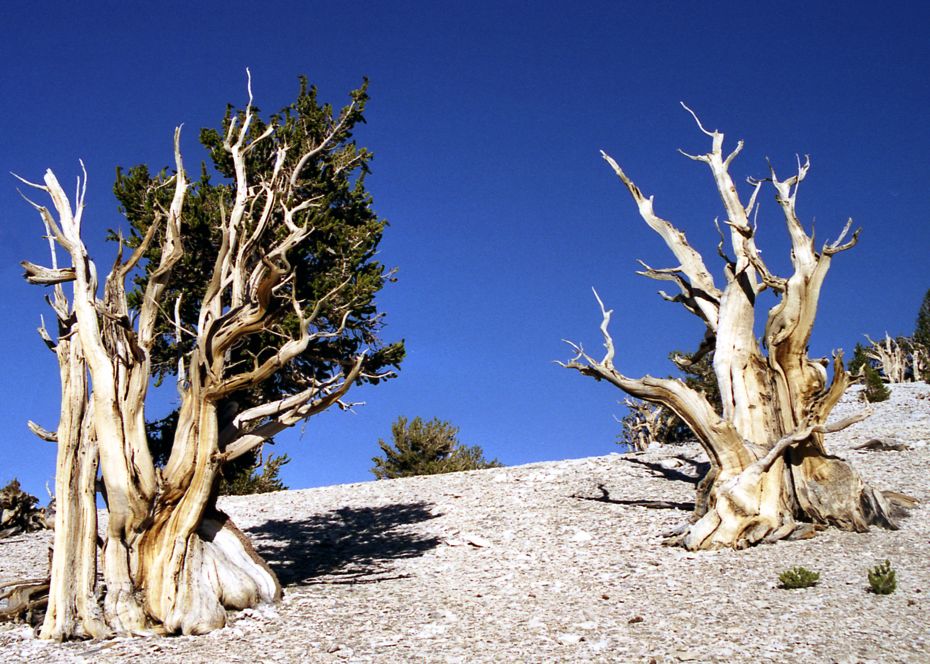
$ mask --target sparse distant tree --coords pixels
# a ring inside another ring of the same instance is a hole
[[[674,540],[690,550],[726,547],[743,548],[761,542],[813,534],[819,525],[833,525],[847,530],[864,531],[872,524],[896,528],[890,503],[893,498],[867,485],[850,465],[827,452],[823,436],[865,418],[866,413],[828,424],[828,416],[849,383],[840,352],[834,354],[832,383],[827,381],[830,361],[806,356],[822,285],[833,256],[856,245],[858,230],[844,243],[851,220],[837,240],[818,248],[805,230],[796,211],[797,190],[809,171],[810,161],[799,162],[797,174],[781,180],[772,169],[767,180],[750,180],[750,198],[744,203],[729,170],[743,146],[742,140],[730,154],[723,154],[723,133],[705,130],[698,121],[699,128],[711,139],[711,151],[688,157],[709,167],[725,211],[719,252],[724,262],[724,284],[720,287],[682,231],[655,213],[652,196],[647,198],[611,157],[603,155],[631,195],[643,219],[662,238],[675,257],[675,267],[658,269],[644,264],[643,275],[671,283],[679,292],[662,296],[681,305],[704,322],[723,408],[719,412],[704,394],[677,379],[627,377],[615,365],[615,346],[608,329],[612,313],[597,297],[602,313],[601,331],[606,351],[598,360],[573,343],[577,355],[563,366],[610,383],[637,398],[670,408],[689,426],[711,460],[711,469],[699,486],[695,514]],[[786,278],[773,273],[756,245],[756,197],[769,182],[790,236],[792,273]],[[768,313],[761,342],[755,334],[756,305],[763,290],[771,290],[779,300]]]
[[[406,417],[399,417],[392,425],[392,444],[379,439],[378,444],[384,456],[372,457],[373,464],[372,473],[379,479],[388,479],[482,469],[502,466],[497,460],[486,460],[481,446],[465,446],[458,441],[458,428],[449,423],[435,418],[427,423],[418,417],[408,423]]]
[[[919,360],[917,368],[917,375],[915,379],[930,382],[930,289],[923,298],[918,314],[914,333],[912,338],[915,344],[919,345]]]
[[[132,230],[103,283],[81,237],[87,177],[80,179],[73,202],[50,170],[41,184],[26,183],[51,198],[51,208],[35,203],[50,243],[51,267],[24,263],[29,282],[52,286],[57,336],[42,327],[39,333],[57,356],[61,379],[61,413],[57,433],[33,430],[58,443],[56,528],[47,613],[39,636],[52,639],[150,633],[202,634],[225,625],[227,608],[240,609],[280,597],[278,580],[229,517],[215,507],[222,467],[253,452],[281,431],[343,401],[351,386],[386,379],[403,356],[402,344],[381,345],[375,296],[390,276],[374,257],[385,225],[374,212],[363,181],[371,155],[352,140],[352,129],[362,120],[367,94],[364,84],[340,113],[317,102],[315,90],[302,81],[297,101],[263,122],[250,100],[243,110],[228,109],[220,130],[206,130],[200,135],[221,182],[213,183],[204,166],[199,182],[190,182],[180,154],[180,129],[174,135],[174,171],[150,175],[146,168],[133,169],[118,182],[117,191]],[[163,447],[154,450],[143,407],[151,379],[175,373],[180,407],[156,430]],[[98,473],[109,516],[101,559],[105,592],[102,607],[97,603],[97,529],[95,497]],[[58,247],[66,254],[59,266]],[[70,298],[63,285],[74,285]]]
[[[866,335],[869,345],[864,352],[874,368],[879,371],[882,378],[889,383],[899,383],[919,380],[927,368],[927,357],[928,349],[911,337],[902,337],[892,338],[887,332],[883,341],[875,341]]]
[[[854,348],[853,354],[848,364],[848,372],[853,376],[858,376],[864,365],[872,363],[867,354],[866,349],[860,342],[857,342]]]
[[[673,412],[660,405],[638,400],[625,399],[623,403],[628,409],[628,414],[620,420],[622,429],[617,442],[621,445],[635,451],[642,451],[647,449],[652,443],[665,444],[678,441],[672,439],[676,432],[675,426],[680,420]]]
[[[918,314],[913,339],[924,347],[930,349],[930,290],[928,290],[923,299]]]
[[[871,403],[886,401],[891,395],[890,390],[886,387],[882,378],[877,369],[870,364],[867,363],[862,366],[864,386],[862,394],[862,398]]]

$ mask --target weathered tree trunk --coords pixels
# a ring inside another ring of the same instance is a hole
[[[100,638],[110,633],[96,600],[95,590],[97,579],[97,513],[96,502],[97,446],[93,424],[93,408],[87,399],[86,369],[81,350],[79,336],[60,338],[57,350],[61,372],[62,400],[61,417],[57,433],[56,496],[55,530],[48,602],[45,618],[40,633],[41,638],[63,640],[78,637]]]
[[[809,163],[799,164],[798,174],[782,182],[771,172],[776,200],[784,215],[792,245],[791,258],[794,272],[788,279],[771,274],[755,244],[755,226],[749,222],[763,181],[754,181],[748,205],[742,205],[728,168],[743,146],[741,141],[729,156],[722,155],[723,134],[702,129],[714,144],[709,154],[687,157],[708,164],[726,211],[732,259],[723,250],[723,231],[720,252],[725,261],[726,286],[719,290],[700,256],[688,243],[683,233],[653,212],[653,199],[645,197],[614,160],[604,155],[634,199],[645,222],[662,237],[680,263],[678,267],[657,270],[644,264],[643,275],[677,284],[680,294],[663,298],[680,303],[704,321],[714,352],[714,370],[721,391],[722,415],[718,415],[704,396],[679,380],[626,377],[613,367],[614,347],[608,329],[611,314],[600,301],[606,356],[597,362],[576,345],[578,355],[564,366],[610,382],[635,397],[670,408],[691,428],[711,461],[711,472],[701,484],[694,517],[675,541],[692,550],[725,547],[743,548],[759,542],[812,535],[815,526],[832,525],[848,530],[864,531],[872,524],[895,528],[889,503],[882,494],[865,485],[852,467],[826,452],[822,437],[863,418],[866,414],[828,425],[829,414],[848,384],[841,353],[834,355],[832,384],[827,384],[827,362],[806,357],[822,283],[834,255],[855,245],[858,231],[843,245],[849,222],[838,240],[817,251],[795,214],[797,187],[807,174]],[[768,287],[781,298],[768,314],[762,345],[754,338],[756,297]]]
[[[187,399],[183,402],[172,457],[165,469],[165,484],[153,510],[153,519],[139,544],[140,560],[137,583],[146,589],[146,611],[168,631],[189,634],[205,633],[225,625],[227,609],[241,609],[280,599],[281,589],[277,578],[230,519],[215,508],[219,464],[218,433],[215,404],[202,399],[199,381],[195,378]]]
[[[49,240],[52,268],[47,269],[24,262],[28,281],[55,286],[53,296],[47,299],[55,312],[57,323],[57,341],[52,339],[44,324],[37,330],[45,343],[57,354],[61,391],[60,417],[57,432],[53,435],[30,421],[30,428],[41,437],[57,444],[54,540],[45,615],[40,634],[42,638],[60,640],[85,637],[98,638],[110,633],[97,602],[95,591],[97,579],[97,535],[96,480],[98,464],[98,452],[93,405],[89,398],[86,361],[74,311],[69,306],[62,284],[77,279],[74,268],[59,269],[53,228],[57,228],[45,208],[39,208]],[[45,275],[41,281],[32,277],[37,271]]]
[[[111,633],[204,633],[225,625],[227,609],[241,609],[280,598],[279,581],[234,523],[216,508],[217,473],[223,464],[254,449],[275,434],[337,403],[362,374],[365,351],[334,369],[328,378],[309,377],[302,391],[243,410],[220,431],[216,405],[238,391],[256,388],[315,344],[341,336],[354,309],[368,307],[370,302],[351,294],[355,256],[346,254],[334,270],[341,281],[308,303],[295,295],[296,272],[288,257],[315,231],[308,211],[320,199],[303,186],[299,174],[310,158],[328,149],[354,108],[349,106],[329,135],[295,149],[286,138],[274,143],[269,171],[253,177],[246,158],[260,142],[269,140],[276,128],[268,125],[257,137],[249,132],[254,117],[250,100],[243,117],[230,121],[224,145],[235,169],[234,200],[228,212],[220,205],[222,241],[201,306],[196,331],[183,329],[175,302],[175,336],[194,335],[194,350],[179,360],[178,386],[182,408],[166,467],[156,468],[148,445],[144,411],[157,318],[164,315],[163,298],[174,266],[183,255],[183,217],[187,183],[176,130],[174,144],[176,171],[171,179],[152,183],[153,191],[173,183],[173,198],[167,210],[152,195],[154,218],[145,237],[125,263],[120,252],[99,299],[97,271],[80,236],[87,174],[79,187],[74,208],[53,173],[47,170],[43,185],[27,183],[49,194],[58,217],[36,203],[52,245],[52,268],[24,263],[29,282],[56,286],[54,308],[59,318],[59,342],[42,335],[57,352],[61,369],[62,399],[56,484],[59,499],[48,611],[41,634],[43,638],[99,637]],[[96,601],[96,527],[95,484],[98,462],[109,517],[101,556],[105,589],[102,613]],[[141,303],[131,313],[125,290],[126,280],[156,237],[160,235],[158,267],[149,273]],[[271,332],[280,344],[263,350],[251,366],[230,360],[233,350],[251,335]],[[68,251],[71,267],[58,268],[54,244]],[[74,282],[71,307],[61,290],[63,282]],[[293,317],[296,325],[281,324],[282,311]],[[328,322],[318,321],[325,304]]]

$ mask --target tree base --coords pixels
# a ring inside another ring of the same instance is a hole
[[[187,635],[203,634],[225,626],[228,609],[239,610],[280,600],[282,592],[277,577],[255,550],[248,539],[227,515],[217,510],[213,510],[203,519],[197,531],[188,538],[184,559],[180,564],[176,583],[172,586],[160,584],[164,591],[170,592],[170,597],[148,597],[147,604],[150,613],[159,620],[166,633],[181,633]]]
[[[743,549],[759,543],[769,543],[785,539],[807,539],[829,526],[852,532],[866,532],[872,526],[897,530],[897,519],[916,503],[916,499],[892,492],[880,492],[867,485],[850,465],[837,457],[821,455],[806,457],[788,466],[781,459],[764,472],[755,464],[737,475],[723,480],[711,474],[705,500],[698,501],[694,519],[666,540],[666,544],[682,546],[691,551],[725,548]]]

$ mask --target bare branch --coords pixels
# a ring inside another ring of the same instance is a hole
[[[790,446],[808,439],[815,433],[823,434],[837,432],[864,420],[873,414],[871,409],[866,409],[844,419],[828,424],[809,425],[779,439],[768,452],[765,456],[761,458],[753,465],[762,471],[768,470],[775,461]]]
[[[595,289],[591,289],[599,305],[602,315],[602,322],[600,327],[604,340],[604,344],[606,352],[601,364],[609,369],[613,369],[613,360],[615,352],[613,341],[608,330],[610,320],[613,310],[606,310],[602,300]]]
[[[731,163],[741,152],[744,146],[744,141],[741,139],[739,139],[736,147],[729,156],[727,156],[723,163],[725,168],[729,168]],[[752,202],[751,202],[747,207],[752,208]]]
[[[49,268],[37,265],[28,261],[21,261],[20,265],[24,268],[24,276],[29,283],[43,285],[54,285],[72,281],[76,278],[74,268]]]
[[[40,317],[41,323],[37,330],[40,337],[49,349],[56,353],[57,344],[50,336],[45,325],[44,317]]]
[[[701,132],[712,138],[718,135],[716,131],[712,132],[705,129],[695,112],[682,101],[680,101],[680,105],[692,116]]]
[[[296,186],[297,180],[301,171],[307,163],[307,162],[326,148],[336,135],[340,132],[346,121],[350,116],[356,105],[354,100],[348,108],[341,115],[339,120],[327,136],[314,148],[305,153],[300,159],[292,172],[290,179],[290,183],[291,187]]]
[[[646,198],[641,191],[625,173],[614,159],[602,151],[602,156],[610,165],[630,193],[638,207],[641,217],[661,237],[680,263],[682,272],[689,279],[695,308],[700,312],[701,317],[711,329],[716,330],[721,293],[717,288],[699,253],[690,246],[683,232],[676,228],[669,222],[654,214],[652,197]]]
[[[856,229],[849,241],[845,243],[841,243],[848,233],[853,220],[849,218],[838,238],[832,243],[827,244],[822,248],[822,253],[827,256],[832,256],[836,254],[850,249],[856,245],[861,231],[861,227]]]
[[[577,344],[567,342],[576,352],[576,356],[568,362],[558,364],[599,380],[606,380],[634,397],[665,406],[681,418],[692,430],[717,468],[734,470],[744,468],[753,460],[744,446],[742,438],[731,424],[719,416],[703,394],[689,387],[679,380],[655,378],[647,375],[639,379],[630,378],[617,371],[613,365],[614,345],[608,329],[611,311],[606,309],[598,296],[598,301],[602,314],[601,330],[606,350],[604,359],[599,362],[594,360]]]
[[[353,365],[340,382],[332,380],[328,381],[329,387],[322,390],[307,390],[299,394],[251,409],[251,418],[260,410],[265,411],[270,420],[249,431],[236,436],[235,429],[225,433],[226,443],[220,447],[224,450],[218,459],[222,464],[231,461],[250,451],[283,430],[328,408],[342,399],[360,374],[366,354],[362,353],[355,360]]]
[[[44,441],[58,443],[58,438],[57,434],[42,427],[30,419],[27,424],[27,426],[31,432]]]

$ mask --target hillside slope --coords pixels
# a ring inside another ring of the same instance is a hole
[[[235,614],[226,628],[204,637],[134,638],[61,645],[36,641],[24,626],[0,626],[0,656],[4,661],[99,662],[400,662],[602,661],[637,662],[717,661],[722,662],[930,662],[930,385],[895,385],[891,401],[876,405],[873,417],[827,439],[828,448],[849,460],[877,487],[905,492],[922,501],[899,530],[854,534],[828,530],[811,540],[779,543],[743,551],[693,553],[661,546],[661,535],[688,517],[700,451],[693,446],[437,476],[375,482],[225,499],[224,506],[278,573],[287,593],[281,605]],[[47,532],[0,541],[0,582],[44,569]],[[866,570],[887,557],[899,574],[898,592],[885,597],[867,593]],[[822,573],[816,588],[792,591],[776,589],[778,572],[799,564]],[[896,438],[912,448],[901,452],[859,451],[850,448],[878,436]],[[836,419],[862,407],[853,388],[836,409]],[[638,501],[666,501],[650,508]]]

